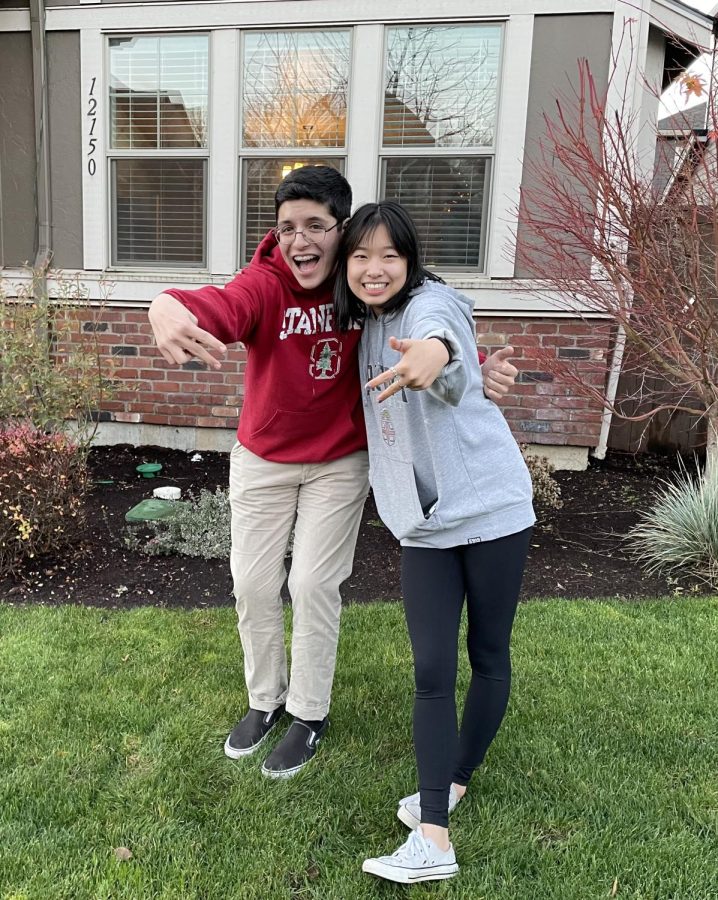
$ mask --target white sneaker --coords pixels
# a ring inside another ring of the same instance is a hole
[[[431,839],[424,836],[419,826],[400,847],[390,856],[365,859],[361,871],[395,882],[407,884],[424,881],[447,879],[454,876],[459,869],[451,843],[447,851],[440,850]]]
[[[421,821],[420,795],[418,792],[400,800],[397,812],[397,816],[402,823],[412,830],[416,829],[420,825]],[[461,798],[457,794],[453,784],[451,784],[449,793],[448,814],[452,813]]]

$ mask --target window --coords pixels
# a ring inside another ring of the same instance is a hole
[[[208,149],[208,67],[209,45],[207,35],[172,35],[110,38],[110,167],[112,218],[112,264],[116,266],[179,267],[206,267],[206,196]]]
[[[281,179],[289,170],[305,165],[330,165],[344,172],[346,149],[347,103],[350,51],[350,33],[344,29],[323,31],[298,30],[294,31],[252,32],[243,34],[242,97],[241,107],[242,183],[241,208],[243,212],[241,260],[247,262],[263,236],[275,223],[274,194]]]
[[[440,268],[484,269],[488,206],[495,141],[498,99],[498,78],[502,36],[501,25],[468,25],[388,28],[387,35],[381,170],[381,195],[398,200],[409,209],[418,226],[427,265]]]

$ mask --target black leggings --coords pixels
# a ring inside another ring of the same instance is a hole
[[[418,768],[422,822],[448,828],[448,797],[451,781],[465,786],[482,761],[503,719],[508,702],[511,678],[510,639],[532,528],[489,542],[442,549],[404,547],[402,551],[402,584],[405,612],[413,651],[415,672],[414,741]],[[458,656],[458,636],[464,596],[467,600],[468,626],[467,646],[473,676],[465,700],[460,734],[457,725],[455,692]]]

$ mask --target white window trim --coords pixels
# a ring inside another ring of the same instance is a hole
[[[516,214],[519,204],[528,108],[534,25],[534,15],[511,15],[505,27],[498,107],[499,111],[492,176],[492,192],[488,216],[488,241],[484,268],[490,278],[510,278],[514,276]]]
[[[0,11],[0,32],[6,33],[18,31],[21,32],[31,30],[30,11],[23,9],[4,9]]]
[[[104,36],[99,29],[82,29],[80,33],[82,98],[81,102],[83,223],[83,265],[86,270],[104,270],[109,246],[107,204],[109,206],[106,150],[108,125],[107,116],[105,68],[103,64],[104,56]],[[91,175],[88,168],[90,141],[91,136],[97,140],[95,152],[91,155],[96,164],[95,174]],[[90,90],[97,101],[94,132],[90,135],[93,118],[88,115]]]
[[[207,185],[207,255],[209,272],[228,276],[235,272],[237,259],[239,207],[238,179],[239,117],[239,79],[227,75],[239,71],[239,30],[221,30],[210,33],[209,147],[210,151]]]
[[[60,30],[94,27],[109,30],[126,31],[131,26],[127,23],[133,11],[137,12],[139,30],[165,31],[171,19],[178,27],[195,30],[238,27],[247,28],[264,28],[324,27],[352,25],[359,20],[366,24],[403,24],[407,22],[450,20],[459,22],[493,18],[503,20],[512,15],[613,12],[617,0],[482,0],[481,5],[474,0],[447,0],[439,5],[433,0],[395,0],[390,4],[385,0],[265,0],[203,0],[198,3],[99,3],[47,8],[48,28]],[[704,25],[706,41],[710,30]],[[701,13],[694,14],[700,20]]]
[[[354,208],[366,202],[372,202],[377,198],[379,186],[379,150],[381,138],[384,80],[384,26],[377,24],[364,25],[360,24],[354,28],[349,91],[347,139],[348,150],[346,176],[352,188]]]

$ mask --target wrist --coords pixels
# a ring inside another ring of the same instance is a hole
[[[444,346],[448,354],[448,359],[446,363],[447,365],[451,362],[453,357],[451,345],[447,339],[434,335],[428,339],[438,340]]]

